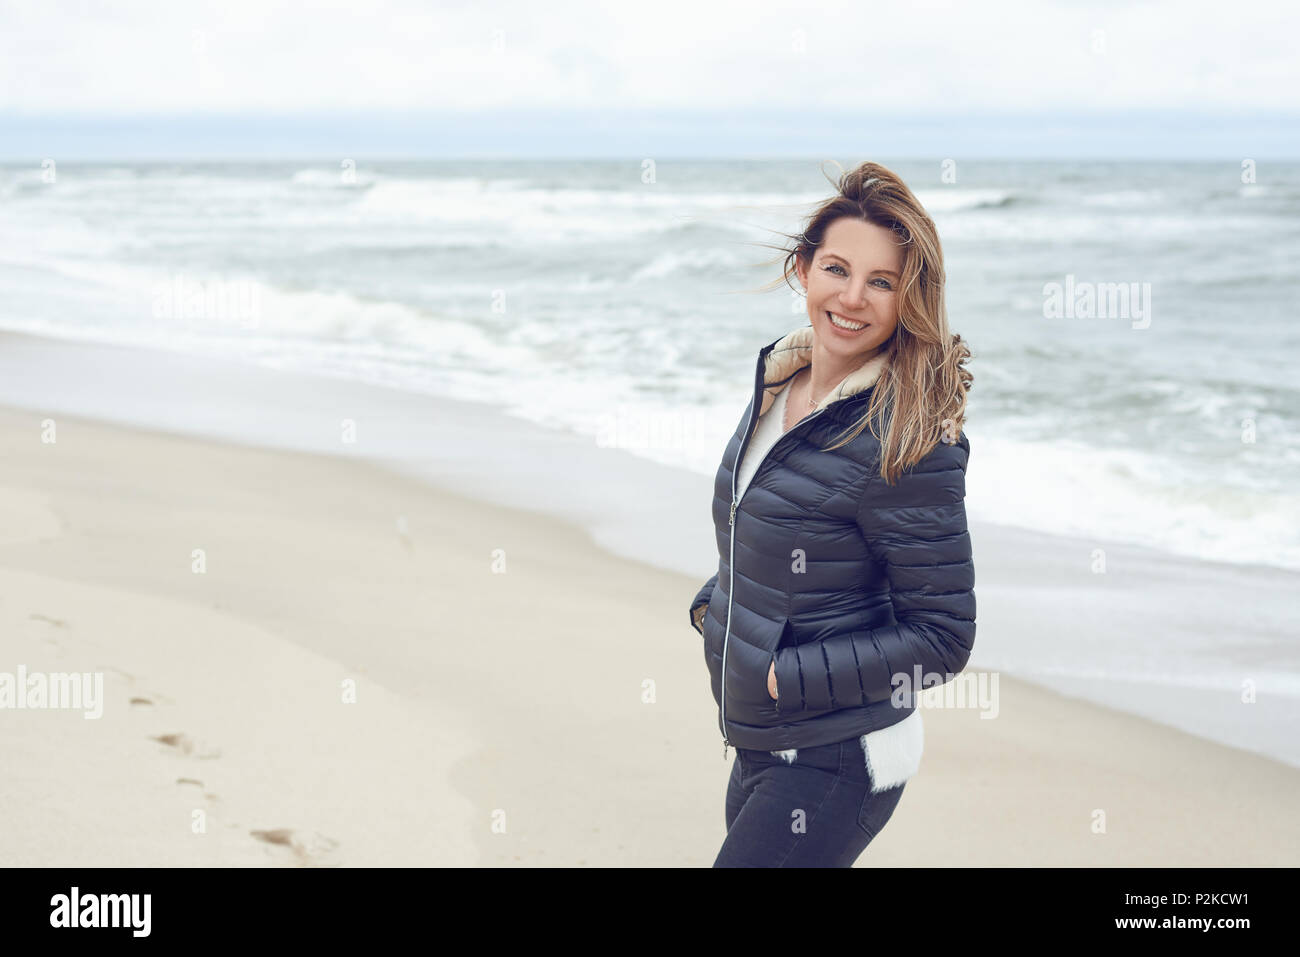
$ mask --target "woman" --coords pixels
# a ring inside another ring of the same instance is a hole
[[[970,350],[947,326],[941,244],[932,221],[900,178],[878,164],[866,163],[840,177],[838,192],[815,211],[785,259],[784,281],[794,272],[805,292],[809,322],[759,350],[753,396],[716,472],[713,512],[720,555],[719,570],[691,602],[691,624],[701,633],[724,746],[736,748],[726,799],[727,835],[713,866],[850,866],[889,819],[920,759],[923,726],[912,695],[963,670],[975,635],[974,573],[964,507],[964,475],[970,446],[961,430],[971,375],[963,366]]]

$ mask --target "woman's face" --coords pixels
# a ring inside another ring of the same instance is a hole
[[[894,232],[878,225],[850,217],[840,217],[829,226],[810,266],[806,270],[802,261],[796,258],[796,272],[807,294],[807,307],[817,343],[826,351],[847,360],[870,357],[889,339],[897,325],[898,288],[904,256]],[[852,325],[852,329],[842,327],[832,320],[832,314]]]

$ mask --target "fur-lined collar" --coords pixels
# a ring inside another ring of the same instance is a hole
[[[763,381],[765,386],[776,386],[764,389],[759,415],[765,413],[781,390],[789,384],[787,380],[797,371],[810,364],[814,337],[813,325],[807,325],[794,330],[775,342],[765,357]],[[874,385],[887,363],[886,351],[882,350],[846,376],[821,400],[814,411],[819,411],[833,402],[863,391]]]

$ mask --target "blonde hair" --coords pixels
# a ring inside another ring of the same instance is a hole
[[[834,196],[819,205],[809,216],[803,232],[796,236],[784,234],[795,246],[785,250],[783,275],[767,288],[796,277],[795,260],[808,268],[831,223],[846,216],[888,228],[898,236],[903,255],[896,331],[884,345],[888,360],[877,381],[867,411],[828,451],[846,444],[868,427],[881,444],[881,476],[892,486],[903,471],[919,462],[940,441],[955,442],[965,420],[966,398],[974,377],[963,365],[972,353],[960,336],[949,332],[945,300],[945,276],[941,244],[935,225],[914,195],[897,175],[879,164],[866,162],[840,176]],[[887,419],[883,439],[876,427],[881,419]]]

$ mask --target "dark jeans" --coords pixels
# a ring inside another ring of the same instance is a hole
[[[858,738],[834,744],[798,749],[793,763],[769,751],[737,748],[726,796],[727,834],[713,867],[850,867],[893,814],[906,784],[872,794],[870,776]]]

